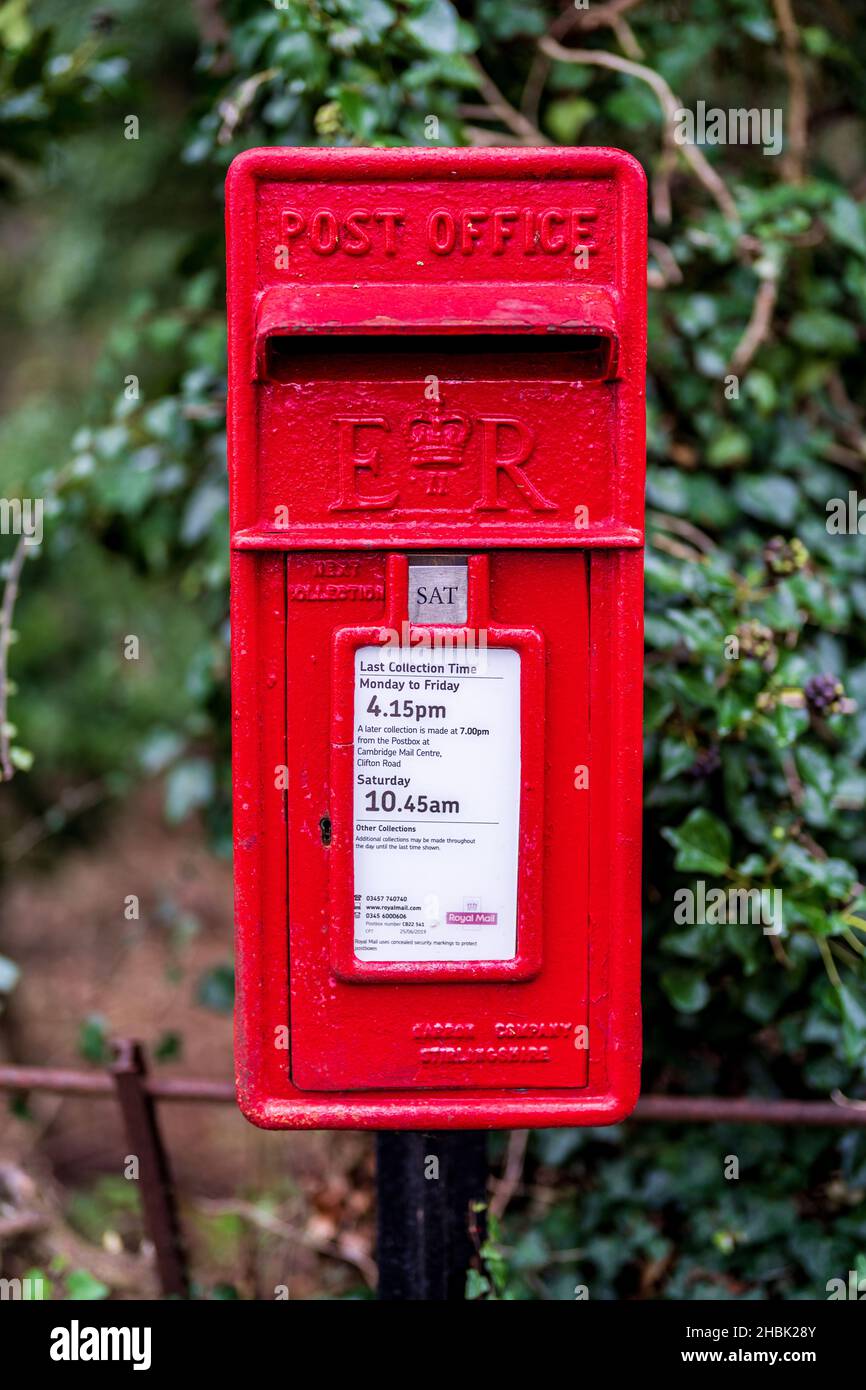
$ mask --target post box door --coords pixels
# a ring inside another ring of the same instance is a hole
[[[575,769],[588,763],[588,638],[586,564],[581,553],[457,555],[484,589],[486,648],[387,646],[372,640],[393,631],[410,562],[405,555],[304,553],[287,558],[287,702],[289,787],[289,914],[293,1082],[308,1090],[439,1087],[580,1086],[586,1082],[588,805],[574,794]]]

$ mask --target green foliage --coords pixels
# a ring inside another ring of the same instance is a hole
[[[218,964],[203,973],[198,982],[196,991],[198,1002],[205,1007],[215,1012],[230,1015],[234,1005],[234,973],[231,964]]]
[[[109,1287],[95,1276],[85,1269],[76,1269],[69,1272],[65,1279],[68,1299],[72,1301],[101,1301],[106,1299],[110,1292]]]
[[[79,1052],[82,1058],[97,1065],[106,1065],[111,1059],[111,1050],[109,1041],[107,1020],[102,1015],[90,1014],[81,1022],[79,1033]]]
[[[506,1273],[500,1275],[497,1298],[559,1300],[663,1297],[696,1300],[827,1298],[827,1280],[846,1277],[866,1248],[862,1217],[866,1163],[866,1137],[852,1130],[834,1144],[820,1131],[724,1126],[667,1128],[641,1125],[635,1128],[546,1131],[536,1135],[532,1178],[541,1197],[498,1235],[498,1252]],[[491,1296],[476,1280],[474,1296]]]
[[[704,149],[738,214],[728,218],[682,158],[665,173],[660,107],[650,87],[631,74],[557,60],[540,72],[534,43],[562,11],[552,0],[330,0],[272,5],[230,0],[218,7],[167,6],[159,25],[144,0],[125,0],[108,31],[92,28],[88,6],[15,3],[0,7],[0,126],[11,155],[2,168],[16,240],[0,279],[0,299],[19,325],[0,441],[0,490],[52,499],[43,549],[25,568],[12,659],[11,716],[35,762],[18,795],[48,805],[61,785],[99,777],[121,792],[145,775],[165,774],[167,813],[175,821],[204,808],[220,845],[228,829],[224,351],[220,184],[231,157],[251,145],[459,144],[513,131],[521,102],[544,138],[630,148],[653,179],[649,370],[646,753],[646,1088],[800,1095],[863,1094],[866,1081],[866,897],[862,888],[866,846],[866,541],[828,529],[828,504],[863,485],[866,273],[862,88],[866,41],[854,17],[797,6],[811,120],[799,170],[775,8],[766,0],[641,3],[626,15],[641,62],[668,82],[685,105],[783,108],[788,149],[774,158],[747,144]],[[472,1296],[571,1297],[574,1283],[589,1282],[593,1296],[801,1297],[850,1268],[864,1245],[854,1205],[827,1192],[863,1190],[861,1140],[812,1135],[651,1130],[538,1136],[532,1162],[562,1175],[562,1200],[542,1215],[528,1210],[501,1236],[508,1273],[489,1259]],[[756,924],[674,921],[674,894],[697,885],[783,894],[783,929],[769,936]],[[620,53],[618,36],[604,27],[581,33],[579,13],[563,43]],[[199,983],[202,1003],[230,1008],[230,970],[220,965]],[[478,62],[513,107],[505,126],[488,110]],[[767,320],[737,371],[747,328],[763,302]],[[719,1179],[721,1152],[743,1156],[739,1183]],[[122,642],[138,633],[146,659],[125,661]],[[97,1061],[99,1032],[91,1020],[81,1043]],[[138,113],[141,138],[124,140],[123,118]],[[205,8],[218,19],[198,34]]]

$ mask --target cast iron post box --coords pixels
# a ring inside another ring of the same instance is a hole
[[[646,239],[644,174],[633,157],[610,149],[436,150],[260,149],[239,156],[227,181],[235,853],[238,986],[236,1036],[239,1101],[250,1120],[267,1127],[468,1128],[594,1124],[617,1121],[635,1104],[640,1073],[639,937]]]

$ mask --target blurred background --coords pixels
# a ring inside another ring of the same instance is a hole
[[[0,496],[45,499],[45,541],[23,554],[13,535],[0,536],[7,583],[21,569],[17,602],[7,587],[8,701],[2,736],[11,768],[0,802],[0,1062],[101,1068],[115,1035],[142,1038],[156,1073],[230,1079],[232,982],[228,708],[223,177],[232,156],[251,145],[591,144],[620,146],[639,156],[650,178],[645,967],[646,1092],[866,1100],[866,771],[866,511],[856,530],[865,469],[864,313],[866,298],[866,31],[854,8],[832,0],[595,0],[585,8],[539,0],[128,0],[97,7],[79,0],[5,0],[0,5]],[[495,1221],[469,1296],[559,1300],[586,1283],[593,1298],[823,1299],[828,1279],[866,1274],[866,1132],[628,1124],[494,1137]],[[363,1135],[258,1134],[231,1107],[166,1105],[161,1112],[188,1233],[197,1297],[369,1297],[374,1282],[372,1141]],[[155,1291],[135,1185],[122,1177],[126,1142],[112,1102],[35,1094],[0,1097],[0,1276],[40,1275],[53,1298],[136,1298]],[[759,145],[677,146],[663,110],[698,104],[783,112],[784,148],[768,156]],[[757,926],[676,922],[674,893],[699,879],[784,892],[784,932],[771,938]],[[139,637],[139,659],[123,655],[129,634]]]

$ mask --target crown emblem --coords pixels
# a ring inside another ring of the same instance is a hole
[[[407,420],[407,431],[410,443],[409,463],[411,467],[459,467],[463,461],[463,452],[472,427],[470,421],[462,413],[438,409],[418,413]]]

